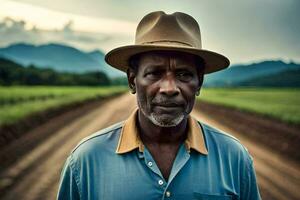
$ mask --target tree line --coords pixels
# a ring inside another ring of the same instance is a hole
[[[82,74],[71,73],[67,72],[58,72],[54,70],[49,68],[45,69],[39,68],[33,65],[29,65],[27,68],[10,60],[4,58],[0,58],[0,85],[6,86],[17,85],[36,85],[71,86],[98,86],[119,85],[123,85],[127,82],[122,78],[112,80],[104,73],[100,71],[91,72],[87,72]]]

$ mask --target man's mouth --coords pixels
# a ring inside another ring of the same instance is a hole
[[[180,111],[181,110],[182,110],[183,105],[178,103],[170,102],[160,102],[158,103],[153,103],[154,109],[155,110],[162,114],[163,113],[173,113],[177,112],[176,113]]]
[[[182,105],[175,103],[155,103],[154,106],[163,107],[168,107],[172,108],[173,107],[179,107]]]

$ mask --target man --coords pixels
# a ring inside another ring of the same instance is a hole
[[[229,66],[229,60],[221,55],[201,48],[200,30],[196,21],[189,15],[182,13],[176,13],[168,15],[163,12],[154,12],[147,15],[142,19],[137,28],[135,45],[124,46],[110,51],[105,58],[110,65],[127,73],[128,81],[131,91],[137,95],[138,109],[125,121],[98,132],[80,142],[67,159],[61,178],[58,199],[103,199],[107,200],[132,199],[203,199],[209,200],[232,199],[253,200],[260,199],[252,159],[245,148],[235,138],[197,121],[189,115],[194,106],[195,96],[199,94],[204,74],[220,70]]]

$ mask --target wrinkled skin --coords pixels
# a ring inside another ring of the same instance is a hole
[[[140,112],[139,114],[143,117],[151,121],[155,125],[161,127],[174,127],[179,125],[184,120],[185,120],[191,111],[194,105],[196,92],[200,90],[203,78],[203,73],[199,73],[198,67],[194,56],[188,54],[169,52],[150,52],[143,54],[139,57],[138,68],[137,70],[128,70],[128,79],[130,87],[137,92],[137,100]]]

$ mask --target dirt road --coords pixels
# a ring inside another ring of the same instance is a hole
[[[45,200],[50,199],[55,199],[61,168],[67,156],[75,145],[83,138],[100,129],[108,126],[118,121],[126,119],[136,106],[134,96],[126,94],[108,101],[87,114],[77,119],[52,133],[50,137],[28,153],[26,154],[8,169],[0,173],[1,182],[0,187],[7,188],[5,194],[0,196],[1,199],[9,200],[16,199],[22,199],[26,200],[41,199]],[[218,122],[194,110],[193,115],[206,123],[211,124],[227,132],[231,133],[242,141],[253,155],[260,186],[265,199],[283,200],[287,199],[291,200],[300,199],[300,190],[298,189],[300,185],[300,175],[299,168],[287,160],[256,144],[244,137],[242,133],[238,133],[232,128],[223,126]]]

